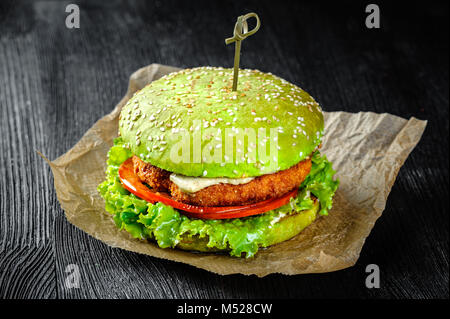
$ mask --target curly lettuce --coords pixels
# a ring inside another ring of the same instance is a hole
[[[332,199],[339,185],[339,181],[332,179],[336,172],[333,170],[332,165],[327,159],[325,155],[321,155],[318,151],[313,154],[311,159],[312,165],[310,173],[300,187],[301,193],[305,194],[304,196],[309,193],[311,193],[320,201],[320,210],[319,214],[324,215],[328,215],[328,211],[332,208]]]
[[[279,208],[260,215],[241,218],[218,220],[206,220],[190,218],[171,207],[160,203],[152,204],[135,196],[123,188],[118,177],[118,167],[127,159],[133,155],[119,136],[115,141],[108,153],[106,176],[106,180],[98,186],[98,190],[105,200],[105,210],[112,214],[116,226],[121,230],[126,230],[135,238],[155,240],[161,248],[175,247],[180,241],[183,236],[204,238],[208,240],[207,247],[230,250],[230,255],[239,257],[243,254],[248,258],[254,256],[259,247],[266,247],[270,240],[268,231],[281,217],[292,214],[312,209],[314,202],[311,196],[312,193],[320,202],[320,215],[327,215],[332,203],[332,198],[339,182],[333,179],[334,172],[326,157],[317,152],[312,157],[312,170],[301,186],[297,197],[292,199],[289,203]]]

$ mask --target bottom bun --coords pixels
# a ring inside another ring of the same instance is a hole
[[[269,237],[267,244],[261,247],[266,247],[285,241],[294,237],[313,222],[316,218],[320,207],[319,201],[315,200],[313,208],[289,215],[282,218],[277,222],[273,224],[266,235]],[[214,247],[207,247],[209,240],[208,236],[200,238],[199,236],[191,236],[187,232],[175,247],[183,250],[205,252],[229,252],[230,248],[222,249]]]

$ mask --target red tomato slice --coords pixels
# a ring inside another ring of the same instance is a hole
[[[209,207],[204,207],[191,205],[176,201],[167,194],[153,191],[142,182],[134,172],[132,160],[130,158],[120,165],[118,172],[123,187],[138,197],[152,203],[159,202],[173,207],[179,210],[184,214],[190,217],[206,219],[219,219],[236,218],[260,214],[282,206],[289,203],[290,199],[298,194],[298,190],[296,189],[276,199],[271,199],[256,203],[247,205],[239,206]]]

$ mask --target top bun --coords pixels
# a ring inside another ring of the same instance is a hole
[[[319,105],[307,92],[279,77],[256,70],[240,69],[237,92],[232,91],[233,69],[213,67],[198,67],[169,74],[153,82],[134,94],[124,107],[119,118],[119,131],[124,141],[134,154],[146,162],[165,170],[188,176],[219,177],[236,178],[258,176],[287,169],[309,156],[321,142],[324,124],[322,111]]]

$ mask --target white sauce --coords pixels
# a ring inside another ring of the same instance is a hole
[[[284,217],[288,214],[280,212],[279,212],[278,216],[275,217],[271,220],[270,225],[272,226],[277,223]]]
[[[226,184],[237,185],[244,184],[248,183],[254,179],[254,177],[242,178],[215,178],[193,177],[185,176],[172,173],[170,176],[170,180],[174,183],[183,191],[189,193],[193,193],[197,192],[202,189],[213,185],[220,184]]]

